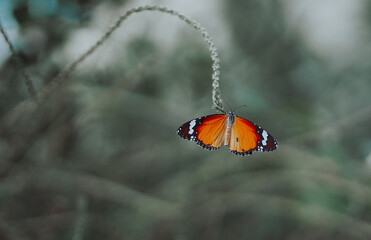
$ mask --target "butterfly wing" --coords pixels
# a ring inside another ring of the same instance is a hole
[[[199,145],[209,150],[214,150],[220,148],[224,140],[224,137],[226,126],[227,115],[223,114],[213,114],[215,115],[210,115],[198,118],[190,121],[186,123],[179,127],[177,132],[180,137],[191,141],[195,141]]]
[[[233,123],[231,131],[231,138],[229,144],[229,148],[231,152],[240,155],[245,155],[250,154],[254,151],[262,151],[262,152],[275,150],[277,147],[277,143],[275,139],[266,131],[259,126],[245,119],[236,116]]]

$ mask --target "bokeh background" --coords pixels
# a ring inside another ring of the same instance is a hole
[[[0,239],[8,240],[29,239],[174,239],[178,240],[199,239],[306,239],[371,239],[371,2],[362,0],[299,0],[208,0],[204,1],[64,0],[1,0],[0,5],[0,20],[18,55],[13,57],[2,35],[0,41],[0,113],[1,117],[0,156]],[[23,73],[29,74],[37,91],[43,89],[69,63],[82,54],[102,36],[118,17],[131,8],[145,4],[159,4],[178,11],[200,22],[210,33],[220,53],[222,98],[233,107],[244,105],[248,107],[238,109],[237,114],[262,126],[277,139],[279,146],[277,151],[242,157],[231,154],[226,147],[210,152],[178,137],[176,131],[181,124],[194,118],[215,113],[211,108],[211,59],[206,45],[199,33],[174,16],[156,12],[144,12],[129,17],[117,31],[58,86],[36,104],[17,110],[21,104],[30,99]]]

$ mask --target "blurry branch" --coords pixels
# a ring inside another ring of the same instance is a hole
[[[329,185],[332,189],[336,189],[345,194],[352,200],[365,200],[365,198],[371,201],[371,189],[368,185],[333,174],[329,172],[325,172],[301,170],[294,169],[290,170],[284,170],[278,169],[276,170],[268,170],[254,171],[247,174],[235,174],[221,180],[214,180],[213,184],[217,185],[222,183],[234,186],[234,190],[244,190],[251,187],[258,187],[264,184],[265,186],[272,185],[272,183],[276,183],[279,185],[286,180],[291,181],[296,178],[295,184],[303,187],[308,184],[319,183],[317,186],[325,187]],[[362,195],[362,199],[358,197]]]
[[[1,34],[5,40],[11,52],[13,57],[15,58],[16,62],[19,66],[21,68],[22,74],[25,80],[25,83],[27,87],[27,89],[30,95],[33,99],[36,99],[37,95],[37,94],[32,81],[31,78],[27,72],[25,68],[24,63],[22,60],[15,51],[15,50],[6,33],[0,21],[0,30]]]
[[[6,239],[13,240],[26,240],[29,238],[24,237],[24,234],[21,234],[18,229],[15,228],[11,225],[6,222],[2,219],[0,219],[0,232],[1,236],[5,237]]]
[[[139,13],[145,11],[157,11],[170,14],[171,15],[176,16],[201,33],[202,37],[208,45],[211,57],[213,62],[212,67],[213,71],[212,76],[212,88],[213,86],[212,95],[212,99],[215,109],[219,111],[224,112],[222,102],[219,82],[220,78],[220,60],[217,51],[217,49],[212,39],[206,30],[197,21],[193,20],[178,12],[167,8],[153,5],[155,6],[144,6],[128,10],[124,15],[120,16],[116,22],[94,45],[78,58],[74,61],[67,65],[60,73],[57,77],[52,80],[52,82],[60,82],[64,80],[76,67],[79,64],[90,55],[108,39],[114,31],[120,27],[122,23],[131,15],[135,13]]]
[[[52,226],[66,227],[67,229],[71,223],[74,223],[74,219],[76,222],[76,213],[67,211],[60,213],[55,213],[51,214],[47,213],[45,215],[41,215],[36,217],[28,217],[12,219],[7,221],[11,226],[15,226],[18,229],[22,229],[24,232],[33,231],[36,229],[46,229]],[[114,231],[116,225],[112,224],[111,219],[107,216],[98,213],[90,212],[85,214],[89,217],[89,228],[100,227]]]
[[[313,205],[311,205],[294,200],[268,194],[264,194],[233,192],[229,192],[225,193],[213,193],[208,196],[209,201],[206,201],[209,206],[207,207],[217,211],[221,214],[229,209],[225,209],[232,206],[235,209],[248,207],[252,209],[259,209],[263,208],[269,211],[266,207],[276,208],[285,213],[290,213],[303,220],[318,225],[329,227],[335,229],[342,229],[345,227],[357,235],[364,235],[359,239],[370,239],[371,235],[371,224],[344,214],[333,211],[329,209]]]
[[[332,133],[337,132],[344,132],[344,129],[348,128],[352,128],[359,123],[367,120],[370,121],[371,119],[371,105],[368,106],[356,112],[351,114],[347,114],[347,115],[341,118],[331,121],[328,125],[314,129],[305,133],[292,136],[287,139],[288,142],[293,143],[300,141],[304,141],[314,139],[318,137],[325,137],[333,135]]]
[[[76,200],[76,206],[77,210],[75,227],[73,235],[72,240],[82,240],[84,235],[85,227],[86,229],[87,215],[87,201],[86,196],[82,195],[79,195]]]
[[[69,192],[77,192],[91,196],[126,205],[131,207],[137,211],[146,215],[153,216],[173,216],[176,212],[176,204],[172,202],[167,201],[139,192],[124,185],[120,184],[82,172],[72,172],[53,170],[49,169],[45,170],[37,169],[33,169],[26,172],[20,171],[18,175],[13,178],[9,178],[8,181],[23,185],[32,184],[33,187],[41,189],[51,190],[51,189],[66,193]]]
[[[170,14],[171,15],[176,16],[201,33],[202,36],[208,46],[213,63],[212,66],[213,73],[212,74],[212,96],[213,108],[221,112],[224,112],[221,96],[220,86],[219,82],[220,78],[220,61],[216,46],[207,31],[197,22],[176,11],[168,9],[164,7],[154,6],[144,6],[142,7],[134,8],[127,11],[124,15],[120,16],[114,25],[110,27],[106,33],[91,47],[86,52],[66,66],[63,70],[42,89],[36,94],[31,82],[28,76],[26,82],[30,87],[30,91],[39,99],[44,99],[50,92],[58,87],[80,63],[84,61],[89,56],[109,38],[115,30],[119,28],[123,22],[132,14],[147,11],[158,11]],[[35,103],[29,100],[26,100],[18,105],[2,119],[2,122],[12,122],[21,116],[23,112],[35,106]],[[11,45],[1,27],[3,35],[10,46]],[[14,50],[11,46],[12,52],[14,52]]]
[[[296,184],[306,184],[306,179],[308,183],[319,182],[319,186],[330,186],[339,190],[348,195],[350,199],[354,199],[358,196],[362,196],[362,200],[366,198],[371,200],[371,187],[365,183],[362,183],[355,180],[344,177],[343,174],[347,169],[331,160],[324,158],[316,157],[296,149],[294,150],[285,145],[281,145],[280,149],[284,151],[281,155],[286,156],[292,156],[293,163],[284,161],[280,159],[282,168],[254,171],[250,170],[248,174],[244,172],[240,174],[237,173],[251,162],[241,162],[241,164],[225,164],[225,159],[218,161],[212,158],[210,161],[204,161],[203,165],[200,165],[197,170],[193,171],[192,175],[186,174],[182,178],[174,181],[191,182],[198,184],[203,182],[218,186],[225,184],[239,188],[254,187],[260,184],[265,184],[280,183],[285,180],[300,179]],[[273,163],[278,159],[272,158]],[[287,167],[282,165],[287,163]],[[359,174],[363,169],[359,169]]]
[[[302,169],[314,171],[322,171],[325,169],[328,174],[334,173],[342,171],[343,166],[337,163],[330,158],[320,157],[314,155],[296,148],[292,148],[292,146],[285,144],[280,144],[280,151],[276,153],[282,155],[275,157],[265,157],[260,160],[268,164],[279,162],[280,166],[277,170],[284,168],[290,168],[294,170],[298,170]],[[210,181],[217,179],[226,174],[230,174],[233,175],[246,167],[251,168],[256,164],[256,161],[242,161],[232,164],[226,164],[224,159],[216,160],[212,155],[209,159],[205,159],[193,173],[192,175],[192,181]],[[249,175],[255,173],[251,169]],[[286,156],[292,156],[289,158]],[[191,181],[191,180],[184,180],[187,181]]]
[[[50,224],[60,226],[64,226],[68,225],[68,226],[76,220],[76,214],[75,212],[65,211],[67,212],[59,213],[52,213],[54,214],[47,213],[44,215],[23,217],[14,219],[8,221],[12,226],[16,226],[18,228],[24,229],[25,232],[38,228],[43,228],[49,226]]]

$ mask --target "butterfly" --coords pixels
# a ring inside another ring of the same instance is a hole
[[[254,151],[266,152],[275,150],[278,146],[276,140],[268,132],[257,125],[243,118],[236,116],[232,110],[226,114],[215,114],[201,117],[187,122],[178,128],[177,132],[179,136],[185,139],[196,142],[199,145],[205,149],[212,150],[219,149],[224,141],[224,145],[228,147],[231,152],[237,155],[242,155],[242,156],[250,154]]]

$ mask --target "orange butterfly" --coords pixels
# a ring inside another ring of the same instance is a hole
[[[251,153],[254,151],[260,151],[262,152],[275,150],[278,146],[276,140],[266,131],[259,126],[247,120],[234,115],[233,111],[231,111],[227,114],[218,114],[210,115],[198,118],[185,123],[178,128],[177,134],[186,140],[194,141],[199,145],[209,150],[215,150],[221,147],[222,144],[226,145],[232,153],[243,156]]]

